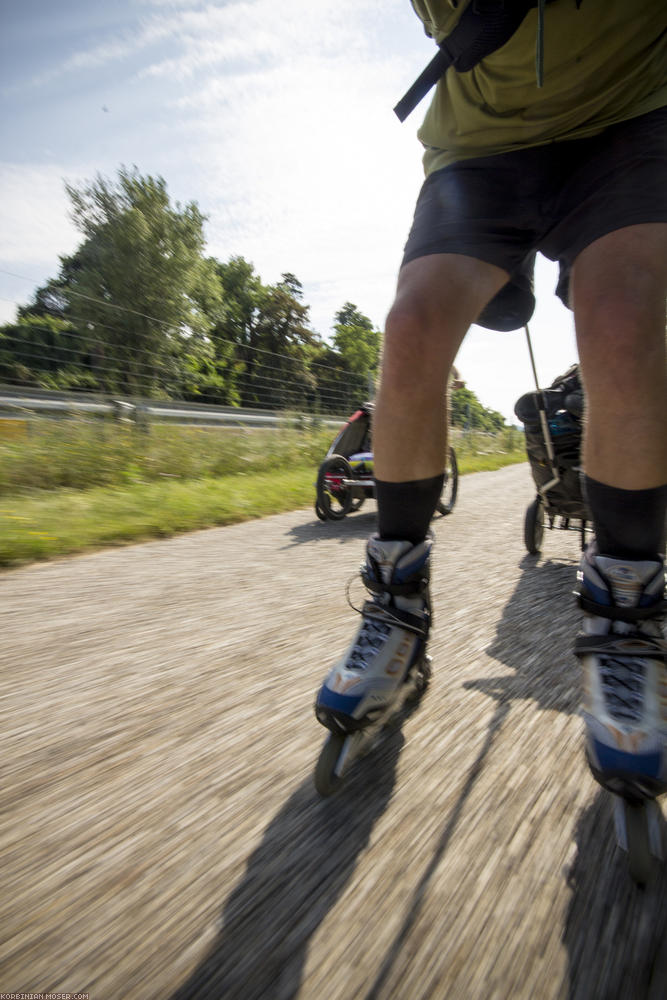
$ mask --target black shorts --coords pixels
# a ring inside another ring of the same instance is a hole
[[[627,226],[644,223],[667,222],[667,107],[610,127],[593,138],[564,141],[456,163],[430,174],[421,190],[402,263],[427,255],[439,253],[460,253],[497,265],[510,273],[510,280],[477,318],[480,325],[499,330],[515,329],[527,323],[533,311],[532,276],[536,251],[561,265],[557,293],[568,306],[569,270],[580,252],[601,236]]]

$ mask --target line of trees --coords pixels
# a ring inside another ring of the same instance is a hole
[[[294,274],[285,272],[275,285],[264,285],[251,263],[237,255],[224,262],[205,255],[204,218],[196,203],[171,204],[165,181],[121,167],[114,183],[99,175],[81,188],[66,185],[73,220],[84,238],[73,254],[61,257],[58,275],[36,290],[30,302],[19,308],[16,322],[0,326],[0,381],[18,386],[91,391],[130,397],[167,398],[243,407],[292,408],[341,413],[368,397],[379,366],[381,334],[354,304],[347,301],[336,314],[330,344],[312,329],[300,282]],[[453,422],[481,427],[489,415],[469,390],[458,390],[469,394],[465,414],[453,408]]]

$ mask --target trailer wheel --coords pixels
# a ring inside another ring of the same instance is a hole
[[[458,489],[458,466],[456,456],[453,448],[449,448],[448,459],[442,493],[436,509],[444,516],[450,513],[453,509],[456,501]]]
[[[532,555],[536,555],[540,553],[544,535],[544,515],[542,498],[538,495],[534,501],[529,505],[526,511],[524,526],[524,540],[527,551]]]
[[[318,472],[316,488],[317,496],[317,504],[325,516],[334,520],[341,520],[351,511],[354,499],[353,488],[347,484],[352,477],[352,471],[348,461],[343,456],[333,455],[325,459]]]

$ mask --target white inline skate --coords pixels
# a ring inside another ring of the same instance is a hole
[[[361,569],[362,580],[372,596],[361,608],[362,621],[355,637],[342,658],[330,671],[318,693],[315,705],[316,718],[330,731],[319,757],[315,772],[315,785],[320,795],[327,796],[334,791],[354,760],[368,751],[384,727],[399,716],[406,702],[418,698],[428,684],[430,669],[426,646],[430,622],[429,575],[430,538],[416,545],[406,541],[384,541],[374,536],[368,541],[366,562]]]
[[[586,731],[586,753],[591,770],[597,781],[614,795],[617,841],[627,853],[630,873],[636,884],[645,885],[650,879],[655,860],[662,858],[660,815],[656,798],[667,790],[667,674],[664,623],[664,564],[660,561],[632,561],[598,555],[593,543],[583,556],[579,575],[579,601],[584,613],[584,634],[577,639],[575,651],[581,659],[584,673],[583,715]]]

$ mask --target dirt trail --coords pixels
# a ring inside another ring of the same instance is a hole
[[[358,564],[374,520],[372,503],[340,524],[318,522],[309,510],[5,573],[0,578],[1,794],[0,991],[82,991],[95,1000],[214,1000],[372,1000],[511,1000],[663,998],[667,976],[667,867],[643,894],[633,887],[614,843],[610,805],[588,775],[581,752],[577,667],[570,650],[578,615],[568,595],[575,582],[578,535],[548,531],[541,560],[530,559],[523,548],[523,515],[534,490],[527,465],[463,478],[455,513],[435,522],[433,682],[417,711],[354,770],[342,794],[323,802],[316,797],[310,776],[325,733],[314,719],[311,702],[325,668],[349,640],[355,619],[345,603],[344,585]]]

